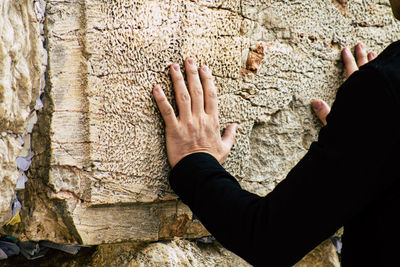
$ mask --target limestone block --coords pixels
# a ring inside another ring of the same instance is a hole
[[[0,3],[0,135],[0,225],[7,223],[11,215],[11,202],[15,192],[15,188],[18,176],[16,161],[20,151],[21,147],[18,134],[23,134],[27,126],[27,121],[38,97],[40,86],[40,79],[42,75],[43,49],[40,39],[40,28],[33,9],[33,2],[28,0],[2,0]]]
[[[336,249],[330,240],[323,241],[321,244],[308,254],[300,261],[293,267],[311,267],[309,266],[316,267],[340,267],[341,265],[338,258],[337,254]]]
[[[233,253],[225,249],[219,244],[215,242],[208,244],[197,242],[178,239],[166,242],[158,242],[150,244],[132,243],[127,243],[104,245],[100,245],[91,257],[91,263],[84,266],[90,266],[90,264],[97,266],[197,266],[221,266],[244,267],[251,266]],[[340,265],[335,248],[329,239],[321,244],[294,266],[297,267],[339,267]]]
[[[40,85],[42,54],[42,44],[40,40],[40,32],[39,25],[34,14],[32,1],[10,1],[6,0],[1,2],[0,7],[1,12],[0,25],[0,128],[2,132],[7,131],[22,134],[25,128],[25,124],[28,116],[38,96]]]
[[[263,196],[272,190],[307,151],[310,145],[316,138],[320,124],[308,106],[313,98],[320,98],[332,104],[337,89],[344,80],[343,65],[340,59],[340,50],[345,46],[351,47],[361,40],[373,51],[379,52],[387,45],[398,38],[399,25],[392,17],[388,6],[380,0],[351,1],[341,4],[334,1],[314,0],[302,1],[258,0],[200,1],[178,0],[78,0],[70,1],[54,0],[47,3],[46,31],[49,58],[48,79],[49,84],[44,100],[45,107],[39,118],[39,124],[34,131],[32,144],[37,155],[32,167],[31,175],[36,180],[29,183],[24,198],[23,224],[6,230],[24,239],[43,240],[65,243],[96,244],[129,241],[155,241],[176,236],[193,238],[209,234],[193,217],[188,208],[178,201],[166,181],[169,169],[166,158],[163,123],[151,94],[154,85],[159,84],[164,88],[169,99],[175,105],[172,87],[168,72],[170,63],[176,62],[183,66],[184,57],[191,56],[200,64],[207,64],[214,74],[219,96],[220,118],[222,126],[235,122],[240,124],[236,143],[224,167],[235,176],[244,188]],[[152,246],[165,247],[161,242]]]
[[[92,258],[92,264],[95,266],[165,266],[228,266],[246,267],[251,266],[244,261],[218,244],[201,244],[184,240],[176,239],[168,242],[159,242],[143,246],[132,244],[102,245],[98,249]]]

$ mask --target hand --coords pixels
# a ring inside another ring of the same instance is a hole
[[[355,51],[356,59],[352,54],[348,48],[344,48],[342,51],[342,56],[345,67],[346,73],[346,78],[347,78],[359,69],[358,68],[372,60],[376,58],[376,54],[374,52],[366,53],[365,46],[361,43],[357,43]],[[330,112],[330,107],[322,100],[312,100],[312,107],[314,111],[323,124],[323,125],[327,125],[326,118]]]
[[[153,94],[165,123],[166,141],[167,153],[169,162],[172,168],[183,158],[188,155],[193,153],[200,152],[208,153],[215,157],[221,164],[225,161],[235,140],[235,135],[238,125],[234,124],[229,125],[226,129],[223,136],[221,138],[218,116],[218,102],[216,90],[210,70],[206,67],[198,69],[193,59],[186,59],[185,65],[188,87],[186,87],[183,76],[181,72],[178,64],[172,64],[170,68],[170,73],[174,87],[177,104],[180,116],[176,117],[173,109],[160,86],[156,85],[153,90]]]

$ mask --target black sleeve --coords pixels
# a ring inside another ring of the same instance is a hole
[[[267,197],[260,197],[241,189],[238,183],[211,155],[203,153],[191,154],[180,161],[171,171],[170,182],[173,189],[221,244],[255,266],[291,266],[301,259],[307,253],[338,230],[344,224],[369,206],[393,184],[395,177],[380,175],[395,166],[389,164],[399,147],[397,138],[399,132],[396,120],[395,102],[387,94],[388,84],[381,74],[373,69],[364,68],[351,76],[338,91],[336,100],[327,119],[328,125],[321,129],[318,140],[312,144],[307,154],[290,172],[287,177]]]

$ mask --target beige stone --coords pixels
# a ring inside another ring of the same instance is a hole
[[[141,246],[137,244],[129,244],[103,245],[99,247],[93,257],[92,262],[93,266],[150,266],[199,266],[225,266],[246,267],[250,265],[232,253],[226,250],[220,244],[198,244],[184,240],[177,239],[167,242],[159,242]],[[104,257],[104,254],[109,255],[114,255],[117,257]]]
[[[379,52],[390,43],[398,39],[400,27],[394,20],[387,2],[379,0],[347,1],[306,0],[302,1],[224,0],[164,0],[160,1],[136,0],[78,0],[70,1],[55,0],[47,2],[46,32],[48,57],[48,85],[44,99],[45,108],[40,114],[32,138],[32,145],[36,154],[23,199],[22,224],[2,230],[24,239],[46,239],[62,243],[100,244],[133,240],[143,242],[180,237],[199,237],[209,234],[197,221],[193,221],[191,211],[179,202],[166,181],[169,169],[166,158],[163,123],[151,94],[152,87],[158,83],[164,88],[169,99],[175,103],[168,71],[169,64],[176,61],[183,67],[184,57],[191,56],[200,64],[207,64],[214,74],[219,96],[221,125],[236,122],[240,124],[235,145],[224,167],[235,176],[244,188],[260,195],[266,195],[280,182],[305,153],[317,135],[320,124],[308,105],[313,98],[321,98],[331,104],[337,89],[344,80],[343,64],[340,59],[340,49],[346,46],[351,47],[362,40],[371,51]],[[15,179],[15,162],[3,155],[17,154],[16,133],[22,133],[37,89],[31,70],[36,63],[21,61],[21,66],[28,66],[22,73],[20,92],[0,86],[0,126],[12,134],[0,138],[0,163],[7,162],[10,173],[0,180],[9,200]],[[172,241],[168,243],[153,243],[132,262],[155,264],[162,260],[169,262],[179,259],[183,266],[190,261],[179,246],[187,241]],[[9,71],[11,65],[1,58],[1,84],[13,84],[9,81],[21,77]],[[332,247],[323,245],[314,255],[332,254]],[[2,40],[0,46],[7,58],[15,54]],[[2,1],[0,7],[24,5],[21,1]],[[31,33],[22,32],[20,37],[29,45]],[[0,30],[4,29],[9,15],[5,14],[0,20]],[[8,199],[0,207],[6,209]],[[158,259],[154,251],[164,256]],[[12,106],[16,113],[9,114]]]
[[[343,80],[343,71],[340,62],[340,48],[361,40],[377,52],[394,39],[398,24],[393,21],[388,9],[378,2],[369,2],[364,5],[354,2],[346,3],[347,13],[342,15],[334,4],[324,1],[306,2],[296,5],[275,1],[267,2],[250,1],[196,2],[179,0],[163,1],[52,1],[48,3],[47,20],[50,89],[47,93],[47,106],[42,116],[42,124],[38,139],[46,138],[49,146],[41,155],[34,171],[43,175],[43,181],[53,191],[45,197],[65,202],[66,214],[82,242],[103,242],[80,230],[80,221],[80,214],[91,214],[92,209],[102,218],[105,225],[114,223],[112,219],[97,213],[102,210],[106,213],[121,205],[128,205],[133,213],[142,214],[138,203],[162,203],[176,199],[167,182],[168,165],[165,152],[162,121],[151,95],[153,84],[161,84],[173,102],[173,94],[167,68],[171,62],[182,63],[185,56],[192,56],[201,64],[207,64],[213,71],[220,95],[220,117],[223,125],[233,122],[240,123],[237,141],[225,166],[248,190],[264,195],[274,187],[306,152],[311,142],[315,140],[319,125],[309,106],[311,99],[319,97],[331,103],[336,89]],[[361,17],[358,13],[365,10],[365,6],[378,6],[374,15]],[[146,224],[155,219],[147,213],[138,219]],[[354,27],[355,23],[368,24],[371,35],[365,35],[365,27]],[[147,235],[128,233],[134,239],[148,239]],[[127,236],[127,232],[121,231],[116,235]],[[387,34],[381,35],[382,28]]]
[[[209,244],[178,239],[166,242],[159,242],[150,244],[132,243],[127,243],[107,245],[101,245],[93,255],[91,261],[94,266],[179,266],[219,266],[246,267],[251,266],[233,253],[225,249],[216,242]],[[339,267],[340,265],[335,248],[328,239],[311,252],[293,267]]]
[[[159,242],[147,245],[131,243],[99,246],[92,258],[92,263],[96,266],[165,266],[218,266],[247,267],[252,266],[233,253],[225,249],[216,242],[209,244],[202,244],[198,242],[192,242],[185,240],[176,239],[168,242]],[[335,248],[328,239],[315,249],[293,267],[339,267],[340,265]]]
[[[336,249],[330,240],[326,240],[304,257],[301,261],[294,265],[294,267],[341,267],[339,260]]]
[[[6,137],[1,137],[0,140],[0,226],[6,223],[12,218],[11,205],[12,201],[14,197],[15,191],[18,175],[16,163],[16,159],[20,150],[20,145],[17,138],[12,136],[8,134]]]
[[[31,267],[40,266],[85,267],[94,266],[98,267],[129,266],[135,267],[142,266],[188,266],[196,267],[201,266],[219,266],[246,267],[251,266],[239,257],[223,248],[218,242],[204,243],[197,241],[192,241],[175,238],[169,241],[161,241],[153,243],[141,242],[126,242],[114,244],[103,244],[96,247],[86,248],[82,248],[76,256],[72,256],[62,252],[53,251],[45,257],[32,261],[28,261],[21,255],[19,257],[13,257],[6,261],[0,261],[0,267],[17,266]],[[340,265],[334,248],[330,241],[324,242],[293,267],[339,267]]]
[[[0,3],[0,135],[0,225],[7,223],[11,216],[11,202],[15,192],[15,188],[18,176],[16,161],[20,151],[21,145],[17,134],[23,134],[26,128],[29,115],[35,104],[35,102],[39,95],[40,83],[40,79],[42,75],[43,51],[42,43],[40,39],[40,28],[33,9],[33,2],[29,0],[2,0]]]

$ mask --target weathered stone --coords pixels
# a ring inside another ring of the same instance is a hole
[[[168,242],[159,242],[147,245],[136,243],[130,243],[99,246],[96,252],[92,257],[92,264],[95,266],[236,266],[251,266],[236,255],[228,251],[216,242],[209,244],[202,244],[198,242],[192,242],[185,240],[176,239]],[[339,267],[340,265],[335,248],[328,239],[310,253],[301,261],[294,266],[296,267]]]
[[[304,257],[301,261],[294,265],[294,267],[311,267],[309,266],[316,267],[339,267],[340,265],[339,259],[337,254],[336,249],[330,240],[326,240],[311,252]]]
[[[176,61],[181,64],[185,56],[192,56],[201,64],[208,64],[215,74],[220,96],[220,117],[223,125],[233,122],[240,123],[237,142],[225,166],[247,189],[260,194],[267,194],[285,175],[304,154],[317,134],[318,124],[309,107],[310,99],[319,97],[331,102],[336,89],[343,80],[339,48],[361,39],[376,50],[393,40],[394,35],[379,35],[360,38],[361,27],[353,27],[354,23],[377,23],[383,26],[372,28],[379,32],[382,27],[389,33],[399,28],[385,8],[377,9],[384,18],[367,20],[357,14],[366,7],[348,2],[349,13],[344,17],[331,2],[321,1],[292,5],[278,1],[269,2],[243,1],[239,9],[237,1],[223,2],[225,7],[207,1],[195,2],[179,0],[169,1],[80,1],[52,1],[48,3],[47,18],[49,65],[49,89],[42,129],[49,125],[49,131],[36,135],[38,139],[47,138],[50,147],[41,154],[34,173],[43,174],[43,180],[53,192],[46,195],[49,200],[64,201],[68,212],[64,212],[82,242],[104,242],[80,231],[80,214],[92,214],[90,210],[96,210],[96,217],[125,203],[134,211],[136,206],[144,225],[155,219],[148,213],[142,213],[140,203],[170,201],[176,198],[168,185],[166,178],[169,169],[166,159],[163,135],[163,124],[151,95],[151,88],[157,83],[164,87],[169,98],[173,99],[168,70],[169,64]],[[239,74],[255,53],[259,59],[253,61],[249,69],[258,71]],[[135,234],[122,232],[116,235],[134,238]],[[103,216],[104,225],[114,223],[107,216]],[[149,239],[148,235],[136,233],[137,239]],[[154,234],[150,239],[158,239]],[[96,205],[108,205],[101,208]]]
[[[144,247],[138,247],[133,244],[109,245],[100,245],[92,261],[95,266],[239,266],[251,266],[232,253],[226,250],[221,246],[217,244],[198,244],[184,240],[177,239],[167,242],[161,242],[150,244]],[[103,254],[110,255],[118,255],[118,257],[104,257]]]
[[[54,251],[48,252],[46,256],[32,261],[27,260],[21,255],[17,257],[12,257],[5,261],[0,261],[0,267],[16,266],[33,267],[37,266],[50,267],[56,266],[69,267],[85,267],[94,266],[98,267],[141,266],[196,266],[246,266],[250,266],[244,261],[215,242],[208,244],[185,240],[177,239],[173,240],[153,243],[136,242],[113,244],[106,244],[91,248],[82,248],[78,254],[74,256],[65,253]]]
[[[94,266],[98,267],[127,266],[191,266],[195,267],[200,266],[230,266],[234,267],[245,266],[251,266],[234,254],[228,251],[216,242],[209,243],[205,244],[198,241],[177,239],[169,241],[163,241],[154,243],[138,242],[130,242],[114,244],[105,244],[88,248],[82,248],[77,255],[69,255],[65,253],[57,251],[52,251],[46,254],[44,258],[37,259],[33,261],[27,260],[24,256],[12,257],[5,261],[0,261],[0,267],[16,266],[33,267],[37,266],[50,267],[56,266],[69,267],[79,267]],[[329,240],[321,244],[294,267],[340,267],[335,250]]]
[[[24,205],[21,224],[4,228],[2,232],[33,240],[45,239],[61,243],[99,244],[133,240],[145,242],[171,238],[175,236],[193,238],[209,234],[192,216],[190,210],[176,199],[166,180],[169,169],[166,158],[163,123],[150,93],[154,85],[159,84],[164,88],[169,99],[174,103],[172,87],[168,72],[169,63],[177,62],[182,66],[185,57],[190,56],[211,68],[218,88],[221,125],[236,122],[240,124],[235,145],[224,167],[234,175],[244,188],[263,196],[273,189],[306,152],[321,126],[309,107],[311,99],[320,98],[332,104],[337,89],[344,79],[343,66],[340,59],[340,49],[362,40],[371,50],[378,52],[398,37],[400,26],[393,18],[387,3],[380,0],[348,1],[311,1],[217,0],[164,0],[160,1],[130,0],[86,0],[64,1],[48,1],[45,31],[49,63],[44,108],[31,138],[35,155],[27,188],[21,198]],[[2,1],[1,33],[0,46],[0,128],[9,134],[0,137],[0,211],[9,209],[10,199],[14,193],[16,168],[14,159],[19,149],[16,134],[22,133],[39,88],[34,71],[38,67],[35,41],[38,37],[28,1]],[[168,262],[190,263],[186,249],[194,245],[185,241],[171,241],[142,246],[129,260],[132,264]],[[333,255],[331,246],[322,245],[314,255]],[[17,28],[18,41],[10,42],[6,30]],[[6,222],[11,216],[1,212],[0,222]],[[21,60],[20,64],[10,65],[11,57]],[[196,258],[193,262],[200,264],[212,263],[216,258],[204,263]],[[13,25],[19,19],[29,26]],[[20,44],[17,50],[10,49],[10,44]],[[17,19],[6,21],[14,14]],[[328,264],[336,265],[334,258]],[[11,12],[2,7],[11,7]]]
[[[15,188],[18,176],[16,161],[20,151],[21,145],[17,134],[23,134],[25,130],[29,114],[33,108],[39,92],[42,73],[43,48],[40,39],[40,33],[39,24],[34,14],[32,1],[28,0],[2,0],[0,3],[0,135],[0,225],[8,222],[11,216],[11,202],[15,192]]]
[[[12,200],[14,196],[18,175],[16,163],[16,159],[20,150],[20,145],[16,137],[9,135],[0,138],[0,226],[6,223],[12,218],[11,206]]]

